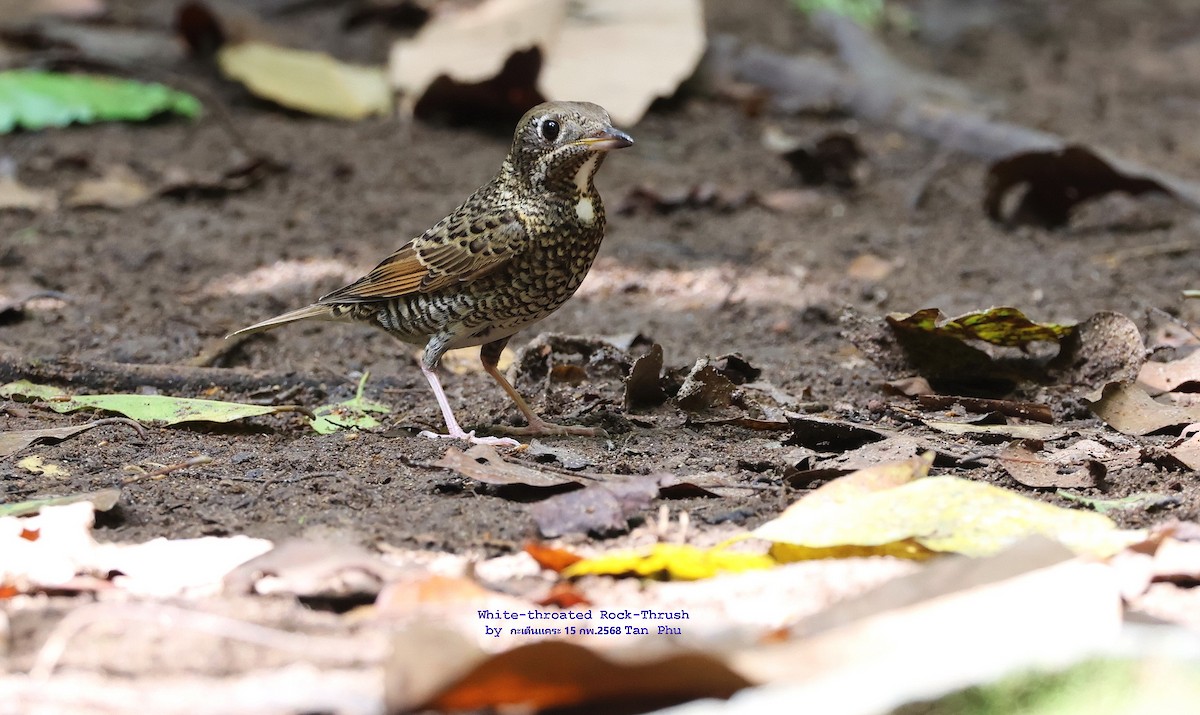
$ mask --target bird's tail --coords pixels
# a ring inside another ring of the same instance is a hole
[[[229,334],[226,338],[242,335],[255,333],[269,330],[281,325],[293,322],[310,319],[327,320],[336,320],[332,306],[320,304],[314,304],[303,308],[291,311],[262,321]]]

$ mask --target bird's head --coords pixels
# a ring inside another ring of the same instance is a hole
[[[585,102],[546,102],[528,111],[518,123],[507,163],[520,180],[529,182],[532,188],[554,191],[586,191],[596,170],[609,150],[631,146],[634,142],[628,134],[611,126],[609,115],[601,106]]]

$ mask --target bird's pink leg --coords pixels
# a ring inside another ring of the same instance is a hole
[[[420,367],[434,393],[440,408],[448,430],[448,434],[440,434],[429,431],[424,431],[419,434],[424,437],[438,439],[462,439],[474,444],[483,444],[497,446],[521,446],[516,439],[495,437],[477,437],[473,431],[465,432],[458,424],[434,369],[425,366],[422,361]]]

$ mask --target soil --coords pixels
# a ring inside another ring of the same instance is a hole
[[[599,259],[578,295],[557,313],[512,341],[517,351],[540,332],[591,337],[637,333],[663,346],[667,368],[685,368],[701,357],[738,353],[813,414],[897,429],[908,427],[887,404],[911,405],[881,392],[882,373],[843,338],[840,317],[849,309],[876,321],[889,312],[935,307],[950,315],[995,305],[1015,305],[1037,320],[1076,323],[1099,311],[1123,312],[1148,331],[1150,311],[1165,311],[1187,322],[1200,318],[1200,304],[1181,302],[1179,291],[1197,286],[1197,215],[1164,197],[1109,197],[1082,208],[1065,230],[1005,229],[983,216],[984,161],[940,154],[934,145],[844,117],[749,115],[739,103],[690,95],[663,103],[630,130],[638,144],[609,157],[596,181],[609,206],[609,230]],[[24,283],[67,295],[65,305],[29,309],[0,327],[0,346],[12,359],[182,365],[219,347],[227,333],[338,288],[440,218],[492,174],[508,147],[503,133],[385,119],[338,123],[281,111],[194,67],[184,73],[226,102],[237,134],[288,167],[248,189],[216,197],[159,198],[125,211],[64,208],[47,214],[0,213],[0,288]],[[316,435],[296,413],[219,426],[149,427],[144,438],[115,425],[35,450],[70,476],[30,474],[10,458],[0,463],[4,501],[108,488],[132,473],[205,455],[213,461],[125,487],[119,507],[101,517],[97,538],[116,541],[240,534],[494,554],[513,552],[536,533],[527,504],[434,465],[448,445],[416,436],[420,429],[441,427],[439,412],[408,348],[367,327],[315,323],[292,326],[236,344],[214,366],[294,377],[300,388],[266,382],[253,389],[158,390],[186,396],[319,405],[348,398],[367,371],[366,396],[393,407],[380,430]],[[1200,102],[1200,20],[1183,1],[1157,3],[1153,12],[1130,0],[1022,2],[990,28],[940,44],[893,30],[887,40],[895,54],[918,68],[952,77],[999,103],[1004,119],[1052,132],[1185,177],[1200,164],[1194,117]],[[620,373],[599,369],[580,382],[538,379],[520,371],[516,382],[537,411],[556,421],[604,426],[610,437],[539,439],[585,460],[589,471],[626,474],[719,472],[730,483],[764,487],[751,496],[671,500],[700,531],[720,525],[756,526],[797,496],[782,478],[794,462],[780,432],[700,424],[669,404],[637,416],[623,410]],[[114,164],[128,164],[145,175],[175,167],[194,173],[225,170],[235,159],[235,147],[219,121],[209,118],[193,126],[183,121],[98,125],[6,137],[0,155],[15,161],[23,183],[62,191]],[[760,141],[768,124],[809,141],[838,130],[853,132],[868,158],[856,189],[812,188],[801,211],[773,211],[758,205],[619,213],[614,210],[635,185],[674,191],[707,182],[758,195],[801,186],[790,168]],[[710,29],[789,51],[829,49],[783,1],[708,2]],[[1168,491],[1177,498],[1158,511],[1128,510],[1114,515],[1127,526],[1200,516],[1200,474],[1140,463],[1109,474],[1089,495],[1115,499],[1135,492]],[[476,369],[443,377],[450,400],[466,428],[521,421],[514,407],[485,374]],[[360,55],[375,31],[317,32],[332,11],[318,8],[277,19],[313,46]],[[80,424],[91,418],[6,401],[5,430]],[[1023,489],[1000,469],[975,463],[936,470],[984,479],[1065,505],[1052,491]],[[238,283],[252,272],[281,261],[308,262],[309,278],[281,269],[278,285]],[[119,11],[151,25],[168,21],[172,2],[127,3]],[[871,281],[847,273],[852,260],[867,253],[894,264],[886,277]],[[910,207],[910,194],[935,161],[945,165],[929,179],[922,207]],[[81,392],[101,391],[82,369],[68,385]],[[1071,415],[1079,428],[1103,429],[1096,419]],[[632,523],[655,519],[658,501]],[[647,350],[641,341],[626,351],[634,358]],[[529,452],[511,458],[536,464]],[[962,453],[980,450],[964,439]]]

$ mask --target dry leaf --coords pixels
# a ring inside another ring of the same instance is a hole
[[[1187,429],[1195,429],[1194,433],[1188,438],[1183,440],[1167,449],[1171,454],[1183,464],[1189,468],[1195,470],[1200,470],[1200,425],[1192,425]]]
[[[100,178],[84,180],[74,188],[64,201],[65,205],[72,207],[97,207],[115,209],[129,208],[141,204],[154,194],[148,186],[125,164],[117,164],[109,167]]]
[[[771,558],[761,554],[732,551],[719,547],[704,549],[689,545],[659,543],[648,549],[635,551],[617,551],[580,561],[563,570],[563,576],[570,578],[586,575],[636,576],[677,580],[694,580],[714,577],[721,573],[736,573],[773,567],[776,562]]]
[[[258,42],[222,46],[217,56],[222,73],[245,84],[251,92],[286,107],[321,116],[355,120],[388,112],[393,102],[383,68],[345,64],[323,53],[296,50]]]
[[[771,551],[778,559],[810,558],[814,549],[820,558],[829,547],[883,547],[886,554],[901,555],[893,545],[912,542],[927,550],[979,556],[995,554],[1024,537],[1039,534],[1052,538],[1080,553],[1109,555],[1144,537],[1136,532],[1119,532],[1112,521],[1103,515],[1056,507],[997,487],[964,479],[940,476],[923,478],[891,489],[859,495],[855,500],[832,502],[825,500],[808,505],[803,498],[776,519],[757,528],[752,535],[781,544]]]
[[[50,189],[31,189],[21,184],[12,176],[0,175],[0,211],[11,210],[20,210],[36,212],[52,211],[59,205],[55,192]]]
[[[560,572],[569,566],[581,560],[580,556],[568,551],[547,546],[538,542],[531,541],[525,544],[524,551],[534,558],[540,567],[556,572]]]
[[[852,279],[870,283],[877,283],[887,278],[896,267],[895,262],[891,261],[870,253],[865,253],[857,256],[851,261],[846,270],[847,276]]]
[[[551,640],[525,644],[494,655],[486,654],[452,631],[421,626],[400,633],[392,642],[392,657],[385,669],[387,712],[450,711],[505,711],[515,706],[527,711],[570,710],[591,704],[590,712],[642,712],[650,702],[656,707],[704,697],[727,698],[752,682],[728,668],[719,658],[703,654],[660,649],[630,648],[622,652],[607,648],[603,656],[576,643]]]
[[[1096,197],[1117,191],[1136,196],[1148,192],[1172,193],[1167,187],[1152,178],[1132,175],[1118,169],[1085,146],[1071,145],[1059,149],[1019,153],[996,162],[989,168],[985,206],[989,219],[1013,225],[1031,224],[1049,228],[1058,228],[1066,225],[1075,206]],[[1007,216],[1003,204],[1008,193],[1019,185],[1028,187],[1017,205]]]
[[[434,465],[456,471],[464,476],[491,484],[510,485],[515,484],[541,488],[580,484],[580,480],[564,475],[535,469],[506,460],[493,448],[487,445],[477,445],[464,452],[450,446],[439,461]]]
[[[1200,382],[1200,350],[1196,350],[1184,358],[1169,362],[1145,362],[1136,380],[1152,395],[1179,390],[1181,387],[1192,391]]]
[[[659,477],[655,475],[606,480],[602,483],[592,484],[583,489],[556,495],[531,505],[530,511],[543,538],[554,538],[573,533],[588,533],[603,536],[625,533],[628,529],[628,519],[648,506],[659,493]]]
[[[1186,407],[1163,404],[1156,401],[1138,386],[1126,383],[1111,383],[1104,388],[1101,398],[1090,405],[1093,412],[1112,428],[1124,434],[1135,435],[1144,435],[1174,427],[1200,422],[1200,406]]]
[[[1065,460],[1058,458],[1060,453],[1051,455],[1050,459],[1043,459],[1035,452],[1023,444],[1014,443],[1001,450],[997,457],[1004,468],[1017,483],[1036,488],[1074,488],[1093,487],[1106,471],[1102,463],[1093,459],[1085,459],[1082,463],[1070,461],[1070,456]]]
[[[36,455],[32,455],[19,460],[16,464],[17,467],[33,474],[40,474],[49,477],[65,477],[70,475],[69,471],[59,465],[45,462],[43,457]]]
[[[535,91],[548,100],[571,100],[583,97],[605,107],[617,124],[636,124],[655,98],[671,94],[693,72],[704,49],[705,39],[701,6],[697,0],[582,0],[486,0],[474,6],[437,13],[414,38],[400,40],[393,46],[390,61],[391,83],[406,96],[405,102],[412,108],[440,76],[461,84],[481,84],[498,76],[515,53],[538,49],[542,63]],[[598,67],[597,57],[605,58]]]

